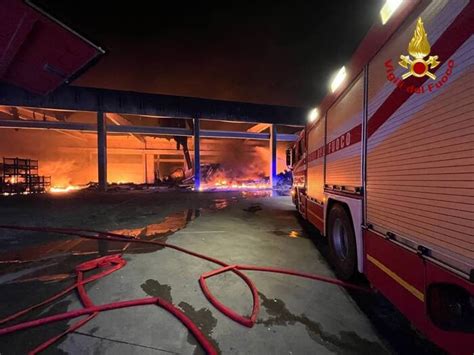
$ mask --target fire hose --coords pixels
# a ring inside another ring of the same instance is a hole
[[[218,310],[231,319],[240,324],[247,327],[253,327],[257,319],[259,308],[258,290],[252,280],[241,271],[257,271],[283,274],[311,279],[365,292],[371,292],[370,289],[329,277],[287,269],[249,265],[230,265],[218,259],[183,248],[173,244],[155,240],[145,240],[114,233],[88,229],[40,227],[30,227],[7,225],[0,225],[0,229],[5,229],[40,232],[68,235],[91,239],[132,243],[154,244],[173,249],[204,260],[220,265],[220,268],[204,273],[199,277],[199,284],[205,296]],[[108,275],[124,267],[126,262],[119,253],[87,261],[76,266],[75,270],[77,279],[76,283],[53,296],[39,303],[0,320],[1,325],[26,314],[33,310],[56,300],[76,289],[82,304],[83,308],[33,320],[0,329],[0,336],[42,325],[87,315],[87,317],[75,323],[62,333],[52,338],[30,351],[30,354],[35,354],[44,350],[65,335],[76,330],[95,317],[101,312],[115,309],[154,304],[174,315],[191,332],[207,354],[217,354],[217,350],[190,319],[174,305],[158,297],[152,297],[126,301],[115,302],[98,306],[94,304],[85,291],[84,285]],[[229,271],[232,272],[241,278],[250,289],[253,300],[251,315],[246,317],[239,314],[219,301],[212,293],[206,284],[206,279]],[[92,276],[84,278],[84,272],[102,268],[108,268]]]

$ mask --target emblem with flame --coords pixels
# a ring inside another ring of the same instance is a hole
[[[419,17],[417,23],[413,36],[409,43],[408,48],[409,55],[401,55],[400,58],[399,65],[409,70],[410,71],[402,75],[402,78],[405,79],[411,76],[420,77],[427,76],[435,81],[436,75],[428,71],[436,67],[441,63],[438,60],[438,56],[429,56],[427,60],[423,59],[429,55],[431,48],[427,36],[427,34],[424,28],[422,19]],[[415,58],[413,60],[410,55]]]

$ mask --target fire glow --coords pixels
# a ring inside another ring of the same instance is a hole
[[[242,190],[251,189],[267,189],[271,187],[269,183],[265,182],[255,182],[251,181],[243,182],[223,180],[218,180],[214,182],[209,184],[204,184],[203,187],[204,190],[210,190],[214,189],[223,190],[244,189]]]
[[[168,138],[152,138],[144,136],[140,140],[128,135],[111,135],[108,139],[107,180],[108,190],[112,192],[142,190],[160,190],[171,187],[178,189],[192,189],[195,184],[193,166],[189,167],[184,156],[177,152],[175,142]],[[50,182],[43,190],[49,194],[70,194],[82,189],[94,191],[98,185],[96,154],[96,136],[88,133],[77,134],[77,138],[55,131],[29,130],[13,131],[0,142],[0,148],[11,157],[19,156],[15,148],[21,140],[26,148],[23,158],[28,159],[33,156],[39,163],[38,176],[48,176]],[[267,143],[259,140],[223,139],[215,139],[201,140],[201,190],[264,190],[272,188],[269,176],[270,164],[270,151]],[[277,146],[277,171],[284,171],[286,166],[285,153],[288,144],[284,143]],[[18,194],[26,189],[16,181],[8,180],[8,189],[0,190],[0,193],[12,193],[12,184],[17,185]],[[79,112],[74,114],[71,119],[89,122],[89,116]],[[143,155],[143,140],[145,140],[147,153]],[[46,146],[52,149],[37,149]],[[192,140],[189,147],[193,149]],[[155,154],[157,149],[161,154]]]
[[[83,187],[75,185],[70,185],[65,187],[55,186],[51,187],[49,191],[52,193],[65,193],[73,191],[75,191],[83,189]]]

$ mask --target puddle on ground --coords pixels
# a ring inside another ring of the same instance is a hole
[[[40,272],[30,270],[35,262],[43,262],[48,260],[61,261],[71,256],[89,258],[118,253],[148,253],[163,249],[161,245],[116,242],[110,241],[85,239],[78,237],[68,237],[58,238],[57,234],[42,233],[46,242],[34,244],[29,244],[11,251],[0,253],[0,283],[2,283],[2,276],[22,271],[13,279],[9,278],[8,282],[24,282],[36,280],[48,282],[60,281],[74,276],[74,267],[66,269],[64,264],[62,268],[46,269]],[[240,200],[239,196],[232,195],[224,198],[216,198],[209,201],[207,206],[197,209],[188,209],[168,215],[158,223],[152,223],[143,227],[112,230],[110,232],[146,240],[167,241],[168,237],[187,226],[189,222],[197,218],[203,213],[210,213],[227,208]],[[266,196],[269,191],[242,191],[241,197],[249,197]],[[254,213],[262,209],[259,204],[252,204],[246,211]],[[13,237],[11,242],[17,245],[21,244],[21,239]],[[131,221],[131,216],[127,216],[127,221]],[[148,213],[150,217],[155,213]]]
[[[150,224],[144,227],[132,229],[123,229],[110,231],[113,233],[119,234],[144,240],[155,240],[163,242],[167,241],[168,237],[176,232],[185,228],[189,222],[200,216],[200,211],[198,210],[189,209],[184,211],[168,215],[162,222],[154,224]],[[158,245],[133,243],[127,244],[122,243],[122,249],[128,253],[132,253],[151,252],[163,249],[165,247]],[[118,243],[105,241],[103,241],[111,245]]]
[[[1,274],[10,273],[14,270],[8,266],[16,265],[18,269],[23,263],[65,257],[70,255],[79,256],[93,255],[98,256],[124,252],[131,253],[150,252],[162,249],[164,247],[157,245],[149,245],[134,243],[128,243],[99,240],[84,239],[77,237],[69,237],[66,239],[58,239],[44,243],[35,245],[29,245],[16,250],[0,254],[0,261],[3,265]],[[111,230],[110,232],[146,240],[153,240],[166,241],[169,236],[178,231],[186,227],[188,223],[196,218],[200,215],[200,211],[189,209],[184,211],[176,213],[166,216],[162,222],[148,225],[140,228],[130,229]]]
[[[26,245],[11,251],[0,253],[0,283],[2,283],[2,275],[19,274],[13,278],[9,276],[8,282],[25,282],[35,280],[49,282],[60,281],[74,276],[74,265],[71,269],[61,268],[54,268],[54,274],[49,268],[37,273],[32,264],[36,262],[51,260],[58,261],[72,256],[79,257],[97,257],[110,254],[123,253],[148,253],[163,249],[161,245],[116,242],[110,241],[85,239],[78,237],[68,237],[58,238],[57,234],[42,233],[46,242]],[[166,242],[169,236],[187,227],[188,223],[197,218],[204,212],[214,212],[228,207],[239,200],[237,196],[230,196],[226,198],[218,198],[208,201],[207,206],[197,209],[188,209],[168,215],[158,223],[152,223],[143,227],[112,230],[110,232],[145,240],[154,240]],[[13,237],[11,242],[17,245],[22,241],[17,238]],[[155,213],[148,213],[150,217]],[[127,221],[131,220],[129,215]]]
[[[243,211],[251,213],[255,213],[262,210],[262,208],[260,204],[253,204],[248,207],[243,209]]]
[[[226,208],[230,205],[231,201],[228,199],[222,198],[218,198],[220,199],[215,199],[211,202],[213,202],[213,206],[211,206],[211,210],[213,208],[217,210],[220,210]]]
[[[212,332],[217,324],[217,319],[213,316],[211,311],[206,308],[202,308],[196,311],[193,306],[185,302],[180,302],[178,305],[185,315],[189,317],[198,327],[201,331],[220,353],[218,342],[212,338]],[[162,298],[171,303],[173,303],[171,292],[171,286],[165,284],[161,284],[156,280],[148,279],[141,286],[143,291],[150,296]],[[206,354],[193,335],[189,332],[187,339],[188,343],[196,346],[194,352],[195,355],[200,354]]]
[[[255,198],[270,197],[273,195],[271,190],[250,190],[246,191],[241,191],[241,196],[245,198]]]
[[[355,353],[368,354],[389,354],[389,352],[377,342],[373,342],[360,337],[359,335],[352,331],[342,331],[337,335],[325,331],[320,323],[311,320],[303,313],[299,315],[292,314],[287,308],[285,304],[282,300],[276,298],[272,299],[267,298],[264,294],[258,292],[262,306],[270,317],[266,319],[258,319],[256,324],[261,324],[267,327],[276,325],[281,326],[293,325],[297,323],[304,325],[307,332],[312,340],[325,347],[330,351],[339,354],[351,354]]]
[[[160,284],[157,280],[149,279],[146,282],[141,285],[142,290],[147,294],[153,297],[159,297],[171,303],[172,303],[171,291],[171,287],[168,285],[164,284]]]
[[[182,229],[186,226],[188,222],[192,221],[195,217],[194,210],[190,209],[184,211],[176,213],[171,214],[165,217],[163,221],[159,223],[154,224],[150,224],[144,227],[137,228],[131,229],[125,229],[113,230],[109,232],[124,235],[131,237],[142,239],[159,238],[163,238],[169,236],[177,231]]]
[[[61,283],[65,281],[76,279],[75,266],[90,259],[90,257],[81,255],[79,256],[74,256],[69,254],[59,256],[52,259],[46,263],[42,260],[34,261],[28,263],[12,264],[8,264],[2,265],[0,275],[0,286],[21,287],[22,284],[33,282],[40,281],[44,284],[57,283]]]
[[[295,239],[300,238],[309,239],[309,236],[303,231],[292,230],[290,231],[286,231],[274,230],[276,231],[272,231],[272,233],[278,236],[288,237],[289,238]]]
[[[213,329],[217,326],[217,319],[213,315],[211,311],[207,308],[202,308],[196,311],[193,306],[185,302],[180,302],[178,305],[181,309],[198,327],[208,340],[212,343],[216,350],[220,353],[219,343],[215,339],[211,337]],[[199,345],[197,341],[193,335],[189,332],[187,339],[188,343],[196,346],[194,351],[194,355],[198,355],[205,354],[204,350]]]

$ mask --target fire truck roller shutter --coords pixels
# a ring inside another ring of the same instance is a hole
[[[333,186],[338,186],[353,190],[361,187],[361,126],[363,114],[363,103],[364,81],[363,75],[361,73],[349,89],[338,100],[328,111],[327,118],[326,161],[326,185]]]
[[[325,120],[323,116],[308,130],[308,144],[307,148],[309,153],[307,157],[307,219],[318,228],[321,234],[325,235],[324,212],[324,148]]]
[[[308,196],[320,203],[323,203],[324,193],[324,145],[325,123],[324,117],[322,118],[308,131],[308,171],[307,192]]]
[[[399,77],[407,70],[397,64],[399,56],[407,51],[407,45],[413,35],[417,17],[405,23],[369,64],[367,175],[367,221],[380,233],[392,232],[400,240],[416,247],[420,245],[429,249],[431,256],[467,274],[474,268],[474,238],[473,234],[474,216],[474,119],[474,54],[474,36],[457,45],[448,57],[441,55],[454,42],[452,38],[447,40],[445,32],[469,1],[443,1],[430,3],[420,14],[431,45],[431,55],[440,55],[441,64],[435,73],[437,78],[424,81],[424,92],[404,97],[396,94],[399,89],[381,73],[385,73],[387,60],[392,58],[395,77]],[[390,111],[386,106],[391,101]],[[397,101],[394,97],[403,97]]]

